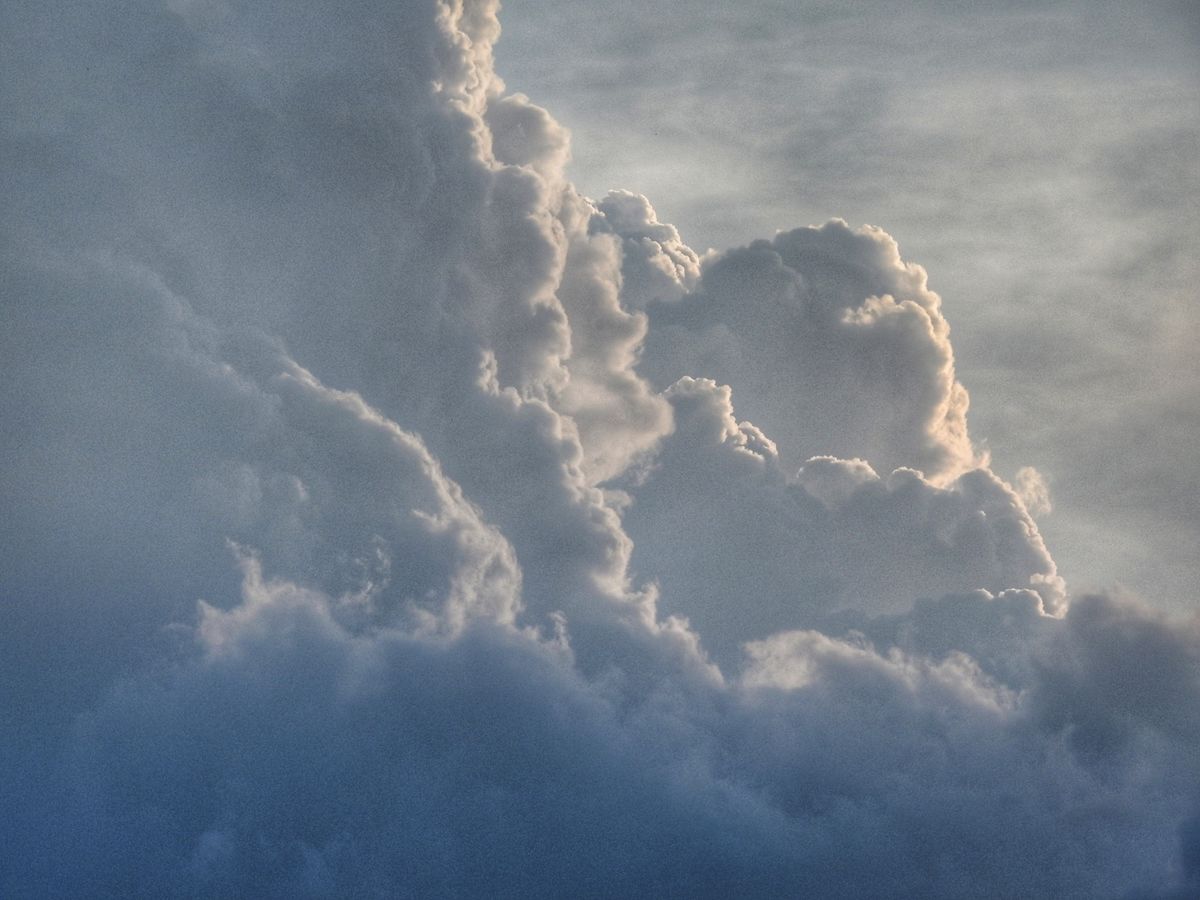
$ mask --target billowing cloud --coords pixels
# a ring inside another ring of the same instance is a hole
[[[10,3],[0,75],[7,203],[1,215],[4,301],[0,665],[7,698],[0,712],[0,894],[19,896],[1183,896],[1198,885],[1200,634],[1126,599],[1070,598],[1032,516],[1049,501],[1033,469],[1006,485],[972,442],[940,300],[884,232],[833,222],[701,257],[638,195],[617,190],[595,203],[567,180],[568,136],[549,114],[492,72],[495,2],[353,2],[339,6],[146,1],[55,10]]]
[[[885,471],[906,465],[937,479],[948,479],[981,461],[969,440],[966,427],[967,393],[955,377],[948,323],[921,267],[901,260],[895,240],[877,228],[854,229],[837,220],[817,228],[801,228],[708,259],[695,295],[678,304],[656,306],[642,369],[663,388],[680,376],[703,374],[734,387],[742,411],[779,441],[790,464],[818,455],[863,456]]]
[[[671,224],[658,222],[657,214],[645,197],[626,191],[615,190],[608,193],[597,205],[597,213],[591,225],[595,230],[615,235],[621,242],[622,257],[621,276],[621,300],[631,309],[645,309],[650,303],[676,301],[693,289],[700,279],[700,256],[684,243],[677,229]]]

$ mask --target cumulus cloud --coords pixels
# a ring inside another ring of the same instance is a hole
[[[732,386],[739,396],[740,410],[778,440],[790,466],[814,455],[862,456],[884,472],[903,466],[917,469],[934,479],[947,480],[982,461],[966,433],[967,392],[955,378],[949,327],[921,266],[902,261],[895,241],[880,229],[832,221],[822,226],[797,229],[708,259],[695,294],[679,304],[654,306],[642,371],[663,388],[682,376],[702,374]]]
[[[4,301],[0,663],[7,699],[0,713],[0,894],[19,896],[972,896],[1183,895],[1200,877],[1196,748],[1200,634],[1124,599],[1069,597],[1032,517],[1047,501],[1033,469],[1006,485],[972,443],[941,302],[884,232],[833,222],[702,258],[635,193],[587,199],[565,178],[569,136],[547,111],[504,85],[491,68],[498,6],[485,0],[315,5],[144,1],[55,10],[10,3],[2,30],[21,51],[0,60],[8,203],[1,214]]]
[[[987,470],[973,470],[940,487],[910,469],[897,469],[884,479],[866,461],[815,457],[789,476],[774,443],[752,424],[735,421],[731,391],[708,380],[683,378],[666,392],[675,412],[676,432],[668,439],[624,520],[634,544],[634,566],[660,581],[663,609],[686,616],[724,661],[736,663],[739,643],[791,627],[815,626],[834,613],[855,610],[874,615],[908,610],[915,599],[973,590],[1029,589],[1038,592],[1048,613],[1062,610],[1065,589],[1034,523],[1015,492]]]
[[[1156,709],[1124,712],[1124,742],[1102,758],[1072,748],[1070,717],[1087,714],[1093,698],[1070,696],[1073,679],[1090,670],[1060,659],[1053,644],[1027,643],[1021,654],[1045,654],[1029,682],[1003,683],[959,650],[931,657],[810,632],[785,632],[748,648],[752,666],[732,688],[679,675],[625,700],[578,677],[559,645],[484,624],[445,644],[389,631],[354,638],[331,616],[328,598],[283,583],[264,584],[250,568],[241,608],[201,619],[198,657],[158,678],[124,685],[79,721],[59,782],[49,786],[52,814],[35,817],[7,843],[26,860],[9,885],[20,892],[120,891],[130,883],[146,894],[253,893],[269,896],[626,893],[777,896],[781,885],[826,896],[1111,895],[1188,876],[1172,823],[1190,814],[1195,770],[1157,709],[1196,699],[1194,683],[1171,688],[1146,677],[1138,698]],[[1196,649],[1195,636],[1168,638],[1172,670]],[[1089,622],[1051,626],[1054,640],[1073,642]],[[77,816],[94,824],[88,835],[70,826]]]
[[[621,279],[621,299],[632,309],[645,309],[650,303],[676,301],[696,286],[700,276],[700,259],[697,253],[684,243],[677,229],[671,224],[658,222],[657,214],[646,198],[628,191],[616,190],[609,192],[598,204],[591,226],[594,230],[615,235],[620,241],[622,254]]]

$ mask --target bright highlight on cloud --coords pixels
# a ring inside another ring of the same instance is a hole
[[[0,894],[7,896],[922,896],[1189,897],[1200,885],[1200,630],[1117,596],[1071,597],[1034,522],[1051,500],[1035,469],[1004,483],[970,435],[941,300],[885,232],[835,221],[701,256],[637,194],[584,198],[564,176],[569,137],[548,113],[495,76],[490,51],[499,34],[495,2],[296,4],[143,1],[59,9],[18,1],[3,9],[4,271],[1,675]]]

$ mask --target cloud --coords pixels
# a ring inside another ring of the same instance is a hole
[[[621,296],[624,303],[632,309],[645,309],[650,303],[676,301],[695,287],[700,277],[700,259],[697,253],[685,244],[675,226],[658,221],[657,214],[645,197],[626,191],[616,190],[608,193],[597,205],[597,214],[590,225],[596,230],[616,235],[621,240]]]
[[[378,414],[353,393],[331,390],[287,356],[275,340],[223,331],[200,319],[160,279],[126,260],[35,260],[9,269],[23,279],[22,292],[53,305],[21,308],[11,324],[23,350],[8,366],[9,406],[30,449],[8,465],[4,492],[17,552],[6,577],[5,667],[22,702],[72,710],[75,692],[95,689],[88,666],[107,675],[137,659],[140,644],[202,597],[225,598],[230,584],[229,541],[251,547],[271,572],[287,572],[339,599],[341,614],[367,627],[403,623],[420,631],[452,632],[478,614],[511,621],[519,606],[521,573],[511,547],[450,481],[420,439]],[[57,670],[76,668],[75,683],[55,701]]]
[[[722,661],[736,666],[741,642],[795,627],[815,627],[836,613],[855,610],[871,615],[907,611],[915,599],[973,590],[1030,589],[1038,592],[1047,612],[1063,608],[1064,587],[1036,527],[1016,493],[987,470],[970,471],[944,486],[936,486],[911,469],[899,469],[882,479],[865,461],[817,457],[807,461],[796,475],[789,475],[774,443],[752,424],[735,421],[730,389],[706,380],[683,378],[666,392],[675,413],[676,431],[666,442],[625,516],[625,526],[634,542],[634,569],[654,576],[662,590],[662,609],[686,616]]]
[[[550,107],[575,133],[573,175],[586,191],[601,197],[614,184],[640,191],[699,248],[727,248],[832,216],[879,225],[897,238],[906,257],[925,266],[952,322],[957,376],[971,391],[971,431],[1006,477],[1031,464],[1051,479],[1057,502],[1053,519],[1043,522],[1060,568],[1081,589],[1120,583],[1186,611],[1196,593],[1195,567],[1179,563],[1200,540],[1200,514],[1183,507],[1199,474],[1179,453],[1197,442],[1200,371],[1195,353],[1197,258],[1189,238],[1200,226],[1200,119],[1196,14],[1188,4],[1103,5],[1066,0],[1040,4],[1006,3],[968,9],[937,2],[907,4],[901,13],[885,4],[801,2],[782,12],[769,4],[703,5],[659,28],[667,1],[612,16],[605,5],[568,0],[508,7],[498,58],[505,75]],[[742,415],[779,438],[736,385]],[[1145,442],[1145,428],[1170,428],[1177,437]],[[713,371],[678,372],[729,382]],[[587,41],[562,41],[578,27]]]
[[[877,228],[855,230],[836,220],[818,228],[801,228],[709,259],[694,295],[675,305],[654,307],[642,369],[654,383],[664,387],[682,376],[703,373],[733,387],[745,412],[779,442],[790,466],[816,455],[861,456],[886,472],[905,465],[944,481],[983,461],[970,444],[966,426],[967,392],[955,378],[949,328],[940,310],[940,298],[927,288],[925,270],[901,260],[895,240]]]
[[[1017,471],[1013,486],[1025,507],[1034,516],[1048,515],[1052,510],[1049,488],[1043,475],[1032,467],[1025,466]]]
[[[993,893],[1116,896],[1181,874],[1177,835],[1163,824],[1189,814],[1195,771],[1165,720],[1131,711],[1125,749],[1102,760],[1070,750],[1072,732],[1025,698],[1066,689],[1089,669],[1061,661],[1018,689],[988,675],[961,651],[930,658],[812,632],[787,632],[750,646],[751,668],[732,689],[679,675],[625,700],[580,678],[560,646],[484,623],[447,642],[384,630],[355,637],[335,620],[328,597],[283,583],[265,584],[249,565],[241,607],[202,618],[195,657],[158,677],[125,684],[80,722],[49,809],[9,837],[24,862],[8,887],[28,893],[119,892],[287,895],[639,893],[776,895],[781,884],[827,896]],[[1141,701],[1196,701],[1195,684],[1170,688],[1147,678]],[[1073,640],[1081,621],[1049,626],[1057,639]],[[1196,653],[1195,635],[1168,639],[1177,652]],[[1031,655],[1053,650],[1052,644],[1025,645]]]
[[[51,12],[17,3],[3,13],[22,52],[0,64],[9,203],[1,214],[4,301],[0,665],[7,698],[0,715],[0,893],[22,896],[730,896],[1107,896],[1187,890],[1196,883],[1198,636],[1195,628],[1114,597],[1070,599],[1028,509],[1041,501],[1032,474],[1006,485],[972,443],[941,302],[885,233],[836,221],[700,258],[640,195],[617,191],[594,203],[564,177],[569,138],[546,110],[507,89],[491,68],[497,6],[487,2],[349,3],[333,13],[314,6],[149,1]]]

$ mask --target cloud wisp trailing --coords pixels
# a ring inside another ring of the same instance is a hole
[[[586,198],[565,178],[569,136],[547,111],[505,85],[492,69],[498,5],[487,0],[353,1],[341,4],[108,1],[60,10],[18,1],[3,8],[0,83],[4,152],[1,506],[0,894],[16,896],[669,896],[1184,897],[1200,888],[1200,631],[1121,596],[1070,596],[1034,520],[1050,500],[1036,470],[1006,484],[971,437],[942,301],[884,231],[833,221],[701,256],[636,193]]]

